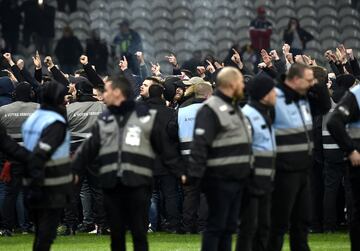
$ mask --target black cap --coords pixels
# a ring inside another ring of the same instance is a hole
[[[93,86],[89,81],[85,80],[86,81],[81,81],[76,83],[75,86],[76,91],[78,96],[85,95],[93,95]]]
[[[20,83],[16,85],[14,92],[14,99],[17,101],[22,101],[27,102],[31,101],[32,88],[30,84],[27,82],[20,82]]]
[[[338,87],[340,87],[348,89],[354,85],[355,81],[356,80],[354,76],[350,74],[341,74],[343,75],[339,75],[336,79],[336,83]]]
[[[56,81],[52,80],[43,84],[41,91],[41,103],[49,106],[56,107],[63,104],[64,102],[64,98],[67,93],[67,88],[65,88],[65,86],[61,84]]]
[[[164,97],[167,101],[171,102],[173,99],[176,93],[176,88],[175,84],[177,81],[181,81],[181,79],[177,77],[170,77],[166,79],[165,78],[164,87]]]
[[[247,88],[249,96],[254,100],[260,100],[268,94],[275,86],[275,84],[272,78],[263,75],[259,75],[254,77],[254,78],[250,80]]]

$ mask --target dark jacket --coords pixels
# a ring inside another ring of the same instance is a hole
[[[178,142],[171,139],[170,134],[169,136],[168,130],[169,124],[174,115],[174,110],[166,106],[165,101],[159,98],[149,98],[145,101],[151,109],[157,110],[158,121],[163,125],[163,130],[161,135],[163,139],[161,139],[163,146],[162,146],[164,151],[168,151],[172,155],[174,156],[174,162],[170,165],[164,163],[162,156],[158,156],[155,163],[154,172],[154,176],[166,175],[173,174],[179,176],[184,173],[184,165],[182,165],[181,157],[178,151]]]
[[[305,30],[301,28],[297,28],[297,31],[303,46],[303,48],[296,48],[299,49],[306,49],[306,43],[310,41],[314,38],[310,33]],[[288,29],[284,31],[283,37],[283,41],[291,46],[292,43],[294,38],[294,33],[290,30]]]
[[[79,58],[83,52],[83,49],[80,42],[76,36],[72,36],[68,37],[62,37],[58,42],[55,49],[55,54],[59,61],[60,65],[78,65],[79,59]]]

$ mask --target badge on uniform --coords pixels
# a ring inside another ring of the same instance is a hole
[[[131,126],[127,128],[127,130],[125,138],[125,144],[132,146],[140,146],[141,140],[141,136],[140,138],[141,132],[141,128],[137,126]]]
[[[311,114],[309,108],[305,105],[301,105],[301,111],[304,117],[304,120],[307,122],[313,121],[312,120]]]

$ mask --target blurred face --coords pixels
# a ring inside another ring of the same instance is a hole
[[[120,89],[116,88],[115,89],[112,87],[112,83],[111,81],[107,81],[105,84],[105,90],[103,94],[104,103],[108,106],[119,106],[124,99],[124,98]]]
[[[274,87],[273,89],[260,101],[264,104],[268,106],[272,106],[271,107],[275,106],[276,102],[276,91]]]
[[[100,91],[96,89],[93,89],[93,94],[96,99],[100,101],[103,101],[104,100],[103,95],[104,94]]]
[[[295,87],[297,92],[302,95],[305,95],[308,91],[315,83],[314,75],[312,70],[310,69],[306,69],[305,68],[304,73],[302,78],[298,77],[295,78]]]
[[[178,87],[176,90],[176,94],[175,95],[174,100],[178,101],[182,98],[184,94],[184,90],[182,88]]]
[[[120,32],[123,34],[127,34],[129,31],[129,27],[126,25],[120,25]]]
[[[153,83],[153,81],[149,80],[144,80],[140,88],[140,95],[143,97],[149,97],[149,88]]]

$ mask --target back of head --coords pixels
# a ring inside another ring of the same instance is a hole
[[[294,63],[294,65],[293,63],[287,73],[286,78],[287,80],[291,80],[295,78],[295,77],[302,78],[304,77],[304,74],[305,70],[310,69],[312,68],[308,66],[307,65],[298,63]]]
[[[56,107],[61,105],[64,104],[64,98],[67,93],[67,88],[61,84],[54,80],[44,83],[41,89],[41,104],[53,107]]]
[[[206,98],[212,95],[213,90],[211,85],[207,83],[199,83],[195,85],[194,84],[194,88],[195,98]]]
[[[93,94],[93,86],[89,81],[85,80],[81,81],[80,81],[75,84],[75,88],[77,92],[76,93],[77,96],[92,96]]]
[[[221,71],[217,74],[216,81],[216,86],[219,88],[228,88],[234,79],[235,79],[240,76],[241,76],[241,72],[239,72],[236,68],[232,67],[224,67],[224,68],[220,70]]]
[[[120,89],[122,93],[126,98],[131,100],[134,99],[134,95],[133,88],[131,85],[131,84],[125,77],[117,75],[110,77],[109,80],[113,89]]]
[[[162,96],[164,92],[164,87],[162,85],[158,84],[154,84],[149,87],[149,97],[152,98],[162,98]]]
[[[314,77],[317,81],[319,84],[323,84],[325,85],[328,81],[328,73],[326,69],[320,66],[312,66],[311,69],[312,69],[314,73]]]
[[[31,85],[27,82],[21,82],[15,87],[14,96],[15,101],[17,101],[30,102],[32,97],[32,89]]]

